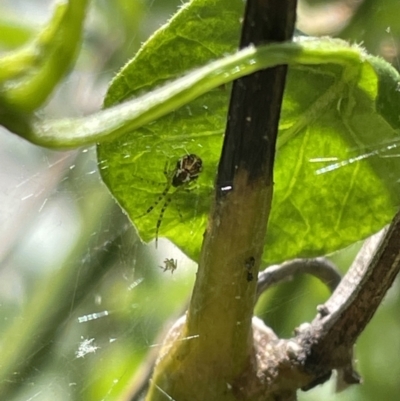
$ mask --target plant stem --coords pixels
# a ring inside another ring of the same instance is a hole
[[[273,186],[273,166],[278,125],[286,74],[286,65],[257,72],[234,83],[230,105],[227,128],[216,183],[216,193],[209,222],[202,248],[197,277],[186,320],[181,322],[173,329],[167,349],[157,365],[147,400],[165,399],[165,394],[175,400],[235,400],[239,395],[244,399],[249,399],[242,387],[246,387],[243,377],[255,377],[255,369],[251,323],[256,293],[257,277],[265,239],[266,227],[271,206]],[[292,35],[294,27],[296,4],[295,0],[249,0],[247,3],[240,46],[288,40]]]

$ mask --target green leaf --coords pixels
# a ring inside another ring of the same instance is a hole
[[[20,49],[9,53],[0,58],[0,81],[1,85],[0,98],[0,110],[7,110],[12,113],[21,112],[32,112],[44,103],[55,87],[68,71],[75,59],[80,43],[82,28],[86,10],[89,0],[70,0],[65,4],[59,4],[56,8],[52,20],[37,36],[32,42]]]
[[[399,75],[387,63],[364,54],[361,49],[330,39],[313,40],[306,38],[299,42],[304,48],[297,56],[285,57],[277,45],[274,57],[284,63],[296,60],[293,64],[303,63],[290,69],[281,117],[275,173],[275,192],[265,251],[265,261],[271,263],[295,257],[310,257],[332,252],[368,236],[390,221],[399,202],[398,174],[399,162],[395,149],[399,127]],[[230,87],[223,85],[168,115],[144,127],[98,147],[99,163],[104,181],[131,218],[144,241],[152,240],[160,223],[159,236],[169,238],[195,260],[198,256],[206,223],[222,141]],[[105,103],[109,106],[173,78],[186,70],[233,50],[238,42],[242,1],[227,1],[195,0],[181,10],[168,24],[153,35],[133,60],[127,64],[111,84]],[[166,197],[163,192],[169,182],[164,173],[166,162],[171,173],[178,160],[187,153],[193,153],[202,158],[204,168],[196,184],[188,191],[169,189]],[[340,46],[335,56],[325,60],[321,54]]]
[[[204,231],[221,143],[221,135],[225,120],[226,104],[231,88],[224,84],[163,118],[136,131],[133,138],[131,134],[99,146],[99,162],[104,180],[135,223],[143,240],[148,241],[154,238],[161,218],[160,235],[173,239],[178,244],[193,258],[198,253],[200,241]],[[224,0],[217,2],[194,1],[186,4],[168,24],[155,33],[140,51],[135,59],[124,68],[112,83],[105,100],[107,107],[162,84],[185,72],[236,49],[240,27],[240,19],[243,12],[243,1]],[[198,154],[205,162],[203,170],[194,186],[188,191],[171,188],[167,196],[162,198],[151,213],[138,218],[157,202],[169,182],[164,173],[165,163],[171,172],[178,160],[187,153]],[[125,152],[125,140],[129,142]],[[121,169],[121,161],[126,167]],[[130,189],[126,191],[127,183]]]

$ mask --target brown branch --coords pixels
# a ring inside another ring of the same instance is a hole
[[[258,275],[257,292],[257,297],[272,286],[284,281],[292,279],[294,275],[303,274],[310,274],[317,278],[321,281],[333,292],[339,284],[341,280],[341,275],[334,263],[323,257],[311,259],[296,259],[285,262],[279,265],[273,265],[268,267]]]
[[[308,329],[301,333],[299,337],[300,343],[307,348],[307,357],[305,363],[307,369],[315,372],[320,371],[323,366],[325,370],[335,368],[342,368],[350,373],[352,347],[359,336],[376,311],[387,291],[392,284],[400,269],[400,212],[398,212],[389,227],[367,240],[358,255],[345,277],[332,296],[324,305],[324,313],[317,316]],[[349,382],[356,381],[355,375],[347,374]]]
[[[353,368],[353,345],[377,309],[400,269],[400,211],[394,218],[390,226],[366,241],[348,272],[327,302],[318,308],[318,313],[311,324],[306,323],[297,328],[295,338],[287,340],[280,339],[258,319],[253,320],[254,344],[256,351],[258,372],[249,389],[253,400],[276,400],[287,401],[295,400],[297,388],[307,390],[329,379],[332,369],[338,370],[338,383],[341,387],[360,382],[360,378]]]

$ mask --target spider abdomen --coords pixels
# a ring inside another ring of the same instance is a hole
[[[202,159],[194,154],[188,154],[179,159],[177,162],[176,168],[171,181],[172,186],[177,187],[190,182],[198,178],[199,174],[202,170]]]

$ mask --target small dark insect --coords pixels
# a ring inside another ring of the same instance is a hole
[[[168,161],[166,164],[164,170],[164,174],[167,180],[166,186],[153,205],[148,208],[145,213],[137,217],[139,218],[144,216],[151,212],[163,199],[165,199],[158,218],[156,226],[156,248],[158,244],[158,234],[165,211],[172,200],[175,193],[181,189],[190,189],[190,185],[197,179],[202,169],[202,159],[194,154],[188,154],[181,157],[177,162],[174,169],[168,172]],[[171,188],[177,188],[171,194],[170,192]]]
[[[325,305],[318,305],[317,308],[317,310],[321,317],[325,317],[325,316],[329,315],[329,310],[327,306]]]
[[[249,282],[253,280],[254,278],[252,271],[253,268],[255,264],[255,258],[251,256],[245,260],[245,265],[247,272],[247,281]]]
[[[164,272],[169,270],[172,274],[177,268],[177,260],[175,259],[170,258],[166,258],[164,261],[164,266],[159,266]]]

